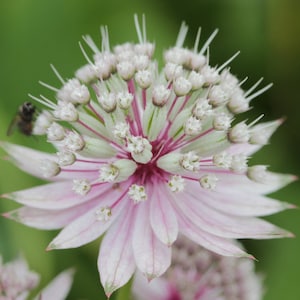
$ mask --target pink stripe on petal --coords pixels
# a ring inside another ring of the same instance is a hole
[[[172,201],[170,193],[164,183],[158,183],[154,186],[149,188],[153,191],[149,200],[150,204],[150,220],[151,226],[156,236],[160,241],[169,246],[177,239],[178,231],[178,227],[177,218],[173,208],[169,201]]]
[[[289,233],[263,220],[257,218],[243,217],[236,217],[223,214],[205,205],[194,195],[188,191],[184,195],[184,201],[177,199],[176,203],[188,220],[204,231],[217,236],[228,238],[248,238],[263,239],[279,237],[286,237],[290,235]]]
[[[149,217],[149,201],[140,205],[139,205],[135,221],[133,236],[133,249],[136,262],[138,268],[149,280],[158,277],[164,273],[170,265],[171,261],[171,247],[168,247],[159,240],[154,233],[151,227]]]
[[[40,168],[39,170],[40,165],[40,161],[45,159],[54,160],[54,155],[32,149],[27,147],[16,145],[9,143],[5,142],[1,142],[1,146],[8,154],[12,160],[13,163],[20,169],[32,175],[40,178],[44,178],[41,173]]]
[[[247,156],[249,156],[260,150],[263,146],[262,145],[243,143],[237,143],[235,144],[231,144],[227,150],[226,148],[226,152],[232,154],[243,154]]]
[[[4,218],[5,217],[21,223],[31,227],[41,229],[48,230],[59,229],[65,226],[74,220],[78,215],[78,211],[73,209],[69,209],[61,211],[52,211],[33,208],[27,207],[22,207],[20,208],[3,214]]]
[[[134,210],[132,206],[128,205],[126,209],[122,213],[114,224],[106,234],[103,239],[100,248],[100,252],[98,258],[98,268],[100,275],[101,282],[107,296],[108,298],[117,289],[126,284],[134,273],[135,267],[135,263],[132,250],[131,242],[134,214]]]
[[[81,216],[77,217],[74,221],[66,226],[56,237],[50,244],[48,247],[50,249],[56,249],[75,248],[81,246],[90,242],[96,239],[104,233],[119,216],[121,212],[128,203],[128,198],[123,196],[126,194],[126,189],[122,193],[117,189],[112,189],[110,193],[103,200],[98,202],[97,208],[110,207],[116,202],[117,202],[112,209],[112,214],[110,218],[105,221],[101,221],[97,219],[96,210],[95,205],[86,213]]]
[[[15,201],[24,205],[36,208],[54,210],[59,210],[64,209],[75,206],[79,204],[87,202],[96,197],[99,197],[110,191],[112,185],[110,183],[97,186],[97,188],[91,189],[89,193],[84,196],[76,194],[72,189],[73,183],[68,181],[64,181],[62,182],[58,182],[47,184],[32,188],[11,193],[2,196],[11,199]]]
[[[220,255],[226,256],[241,257],[245,257],[254,258],[245,252],[236,245],[233,240],[220,237],[211,234],[204,231],[199,228],[184,216],[178,212],[178,219],[180,227],[180,232],[193,241],[207,249],[216,253]]]
[[[264,184],[255,182],[249,179],[246,175],[233,173],[216,173],[216,175],[219,179],[217,185],[216,191],[224,192],[228,191],[228,192],[233,190],[234,187],[237,190],[242,193],[257,194],[268,194],[277,190],[283,187],[292,182],[296,180],[295,176],[287,174],[273,173],[277,179],[273,182],[268,184]]]

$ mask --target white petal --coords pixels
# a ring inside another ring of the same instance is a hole
[[[134,296],[134,299],[141,300],[141,299],[146,300],[162,300],[169,299],[167,295],[171,296],[172,291],[173,291],[171,286],[170,285],[170,284],[166,279],[162,277],[153,279],[153,280],[149,282],[145,276],[143,276],[141,272],[136,272],[133,283],[132,287],[132,291]]]
[[[107,296],[108,298],[117,289],[126,284],[134,273],[135,267],[134,257],[132,251],[131,240],[133,224],[132,220],[134,216],[133,208],[128,205],[109,231],[106,234],[102,241],[98,261],[98,268],[100,275],[101,282]]]
[[[149,200],[150,204],[150,220],[151,226],[158,239],[165,244],[169,246],[176,240],[178,233],[178,227],[177,218],[173,208],[169,201],[172,201],[171,195],[163,182],[163,185],[159,184],[147,189],[152,192],[151,196]]]
[[[237,247],[235,242],[233,240],[220,237],[211,234],[204,231],[199,228],[185,217],[186,216],[181,215],[178,210],[178,219],[180,227],[180,232],[198,244],[211,251],[224,256],[244,257],[248,257],[253,258],[252,256],[248,254],[238,247]]]
[[[63,272],[58,275],[41,291],[40,295],[35,298],[35,300],[54,300],[52,299],[59,300],[65,300],[71,288],[73,281],[74,270],[70,269]]]
[[[149,216],[149,205],[146,205],[151,201],[147,201],[139,205],[134,226],[133,239],[133,249],[136,262],[138,268],[149,280],[158,277],[164,273],[170,265],[171,261],[171,247],[168,247],[159,240],[158,239],[152,230],[150,223]]]
[[[206,205],[210,199],[208,198],[200,200],[193,192],[191,189],[187,189],[182,197],[184,197],[184,202],[181,198],[176,201],[177,205],[188,220],[193,223],[202,230],[216,236],[227,238],[249,238],[262,239],[292,236],[287,232],[263,220],[257,218],[243,217],[228,215],[218,212],[217,210]]]
[[[55,210],[59,210],[71,207],[86,202],[107,192],[111,188],[111,184],[104,184],[100,187],[95,188],[90,191],[87,195],[83,196],[79,195],[72,191],[72,182],[66,181],[61,182],[57,182],[39,186],[3,195],[3,197],[11,199],[17,202],[31,207],[43,209]]]
[[[40,162],[43,160],[54,160],[55,156],[50,154],[35,150],[33,150],[30,148],[16,145],[4,142],[3,141],[0,145],[8,154],[12,160],[15,165],[22,170],[32,175],[37,177],[44,178],[40,169]]]
[[[112,209],[112,214],[110,218],[104,222],[97,219],[95,205],[86,213],[82,215],[76,219],[62,230],[51,243],[48,247],[48,249],[57,249],[74,248],[88,243],[94,240],[104,233],[118,217],[121,212],[124,208],[127,203],[124,191],[123,189],[121,194],[120,189],[111,189],[110,193],[106,193],[105,198],[101,199],[101,201],[98,200],[98,207],[110,207],[114,202],[118,202]],[[127,188],[125,190],[127,193]]]

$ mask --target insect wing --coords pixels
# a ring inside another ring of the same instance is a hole
[[[15,131],[18,126],[18,125],[21,120],[20,121],[20,116],[17,114],[12,120],[9,125],[8,129],[7,130],[7,136],[8,136],[12,135],[14,131]]]

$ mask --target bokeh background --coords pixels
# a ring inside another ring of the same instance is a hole
[[[32,146],[40,149],[45,147],[42,141],[31,137],[27,138],[17,133],[8,138],[6,134],[6,130],[19,105],[29,99],[27,93],[38,95],[45,92],[44,88],[37,83],[41,80],[55,86],[60,85],[49,67],[52,62],[64,77],[72,77],[74,71],[85,62],[78,45],[82,35],[89,33],[96,41],[100,42],[99,25],[109,25],[111,45],[128,41],[137,41],[133,20],[133,13],[146,14],[148,39],[157,43],[156,57],[160,60],[162,51],[174,44],[180,24],[184,19],[190,27],[186,45],[192,47],[198,27],[202,27],[202,42],[216,28],[221,29],[211,47],[211,61],[219,65],[240,49],[241,53],[231,65],[232,72],[241,78],[250,77],[244,87],[249,87],[261,77],[265,78],[264,83],[274,82],[274,86],[267,92],[253,101],[254,107],[247,115],[252,119],[261,114],[265,113],[265,120],[287,117],[286,121],[273,137],[271,143],[257,154],[252,160],[253,163],[270,164],[270,170],[287,173],[300,174],[300,117],[299,113],[300,67],[300,1],[290,0],[187,0],[183,1],[165,0],[106,0],[0,0],[0,139]],[[60,271],[71,266],[77,269],[74,286],[68,299],[105,299],[98,277],[96,262],[99,240],[79,249],[46,252],[45,248],[57,232],[44,232],[29,228],[8,220],[0,219],[0,250],[5,260],[12,259],[21,252],[28,260],[31,268],[42,274],[42,286]],[[298,209],[278,214],[267,219],[295,233],[296,239],[261,241],[245,241],[247,249],[258,258],[257,269],[265,275],[266,294],[264,299],[269,300],[285,299],[292,300],[300,300],[300,214]],[[36,185],[38,181],[18,170],[5,160],[5,155],[1,151],[0,172],[0,194]],[[271,196],[300,205],[300,183],[296,182]],[[5,199],[0,199],[0,213],[16,207]],[[119,293],[114,295],[113,299],[130,299],[125,288]]]

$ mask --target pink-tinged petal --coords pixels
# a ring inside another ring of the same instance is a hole
[[[163,274],[167,269],[170,265],[171,261],[171,248],[162,243],[156,236],[153,231],[150,224],[149,215],[149,201],[140,205],[139,205],[136,216],[133,235],[133,249],[136,262],[137,266],[142,273],[150,280]]]
[[[223,191],[229,192],[233,190],[233,187],[238,187],[238,191],[242,194],[243,193],[256,194],[268,194],[273,192],[283,187],[296,180],[297,180],[297,177],[289,174],[273,173],[274,177],[273,181],[267,184],[259,183],[249,179],[246,175],[236,173],[229,171],[224,170],[215,168],[202,168],[200,174],[196,177],[195,175],[190,177],[200,178],[201,174],[214,174],[217,176],[218,180],[216,191],[225,192]]]
[[[128,198],[124,197],[127,192],[127,187],[121,190],[112,188],[110,192],[105,195],[104,199],[98,202],[97,208],[95,206],[86,213],[78,217],[64,228],[49,245],[47,249],[58,249],[75,248],[81,246],[90,242],[96,239],[104,233],[119,216],[121,212],[128,203]],[[108,206],[111,210],[111,216],[106,220],[99,220],[97,214],[97,210]]]
[[[133,274],[135,269],[135,263],[133,255],[131,240],[133,227],[134,211],[132,206],[129,205],[122,213],[117,220],[103,238],[100,248],[100,252],[98,258],[98,268],[100,275],[101,282],[107,296],[108,297],[116,290],[127,283]]]
[[[232,155],[237,154],[243,154],[247,156],[250,156],[261,149],[263,147],[260,145],[244,143],[234,143],[230,145],[228,149],[226,149],[226,152],[232,154]]]
[[[64,271],[58,275],[41,291],[40,295],[35,298],[35,300],[65,300],[71,288],[73,281],[74,272],[73,268],[68,270]]]
[[[36,150],[27,147],[11,144],[3,141],[0,145],[8,154],[14,164],[20,169],[36,177],[44,179],[43,173],[41,169],[41,162],[45,160],[56,161],[57,159],[56,154],[50,154]],[[47,179],[54,181],[60,180],[82,178],[93,179],[97,178],[99,170],[99,164],[78,163],[74,163],[76,164],[62,168],[66,171],[61,171],[58,175]]]
[[[181,233],[198,244],[211,251],[224,256],[242,257],[246,257],[253,258],[253,257],[242,250],[236,244],[233,240],[216,236],[202,230],[185,217],[178,209],[177,211],[178,215],[178,219]]]
[[[47,230],[59,229],[63,227],[71,222],[82,212],[82,208],[69,209],[61,211],[53,211],[38,209],[27,207],[22,207],[20,208],[3,214],[4,218],[5,217],[26,225],[35,228]],[[86,208],[83,209],[86,211]]]
[[[47,159],[52,160],[54,159],[54,155],[32,149],[27,147],[16,145],[9,143],[5,142],[1,142],[1,146],[7,153],[10,157],[13,163],[19,168],[27,173],[37,177],[43,178],[42,174],[40,170],[40,161]]]
[[[81,204],[87,202],[96,197],[105,196],[111,189],[111,184],[104,184],[93,189],[93,188],[84,196],[76,194],[72,189],[73,183],[68,181],[64,181],[62,182],[57,182],[43,185],[36,187],[7,194],[2,195],[2,197],[8,198],[13,200],[21,204],[32,207],[42,209],[55,210],[59,210],[64,209]]]
[[[233,189],[229,187],[220,188],[218,180],[217,187],[213,191],[202,189],[201,192],[201,197],[198,198],[198,201],[202,201],[206,205],[216,210],[235,216],[265,216],[288,209],[296,208],[295,206],[288,203],[276,200],[271,199],[265,196],[252,193],[246,193],[237,189]],[[199,188],[199,184],[196,182],[187,179],[186,184],[186,191],[193,191],[194,195],[198,194]]]
[[[285,210],[295,208],[295,206],[288,203],[271,199],[264,196],[258,195],[253,195],[246,193],[240,193],[237,191],[230,193],[224,193],[215,191],[212,195],[205,191],[201,199],[207,199],[207,205],[214,209],[235,216],[265,216]]]
[[[183,200],[178,197],[176,203],[179,208],[189,221],[193,223],[202,230],[214,235],[221,237],[238,239],[239,238],[248,238],[263,239],[283,237],[288,237],[292,235],[290,233],[277,227],[266,221],[251,217],[240,217],[227,215],[219,212],[203,203],[206,199],[201,199],[202,201],[194,194],[192,190],[188,189],[182,196]],[[210,202],[208,198],[206,202]]]
[[[169,201],[172,201],[170,193],[164,183],[162,184],[158,184],[150,187],[151,191],[151,196],[149,200],[150,204],[150,220],[151,226],[158,239],[165,244],[169,246],[176,240],[178,233],[178,227],[177,218],[174,210]]]
[[[169,297],[172,295],[172,291],[171,282],[170,282],[164,278],[160,277],[161,278],[155,278],[149,282],[145,276],[140,272],[136,272],[135,274],[134,281],[132,287],[133,294],[135,299],[140,300],[138,299],[149,300],[160,300],[173,299]]]
[[[193,142],[184,147],[183,146],[182,152],[184,152],[195,151],[198,155],[202,157],[206,157],[211,156],[226,149],[230,146],[226,132],[220,131],[210,130],[210,132],[200,138],[197,139]]]

